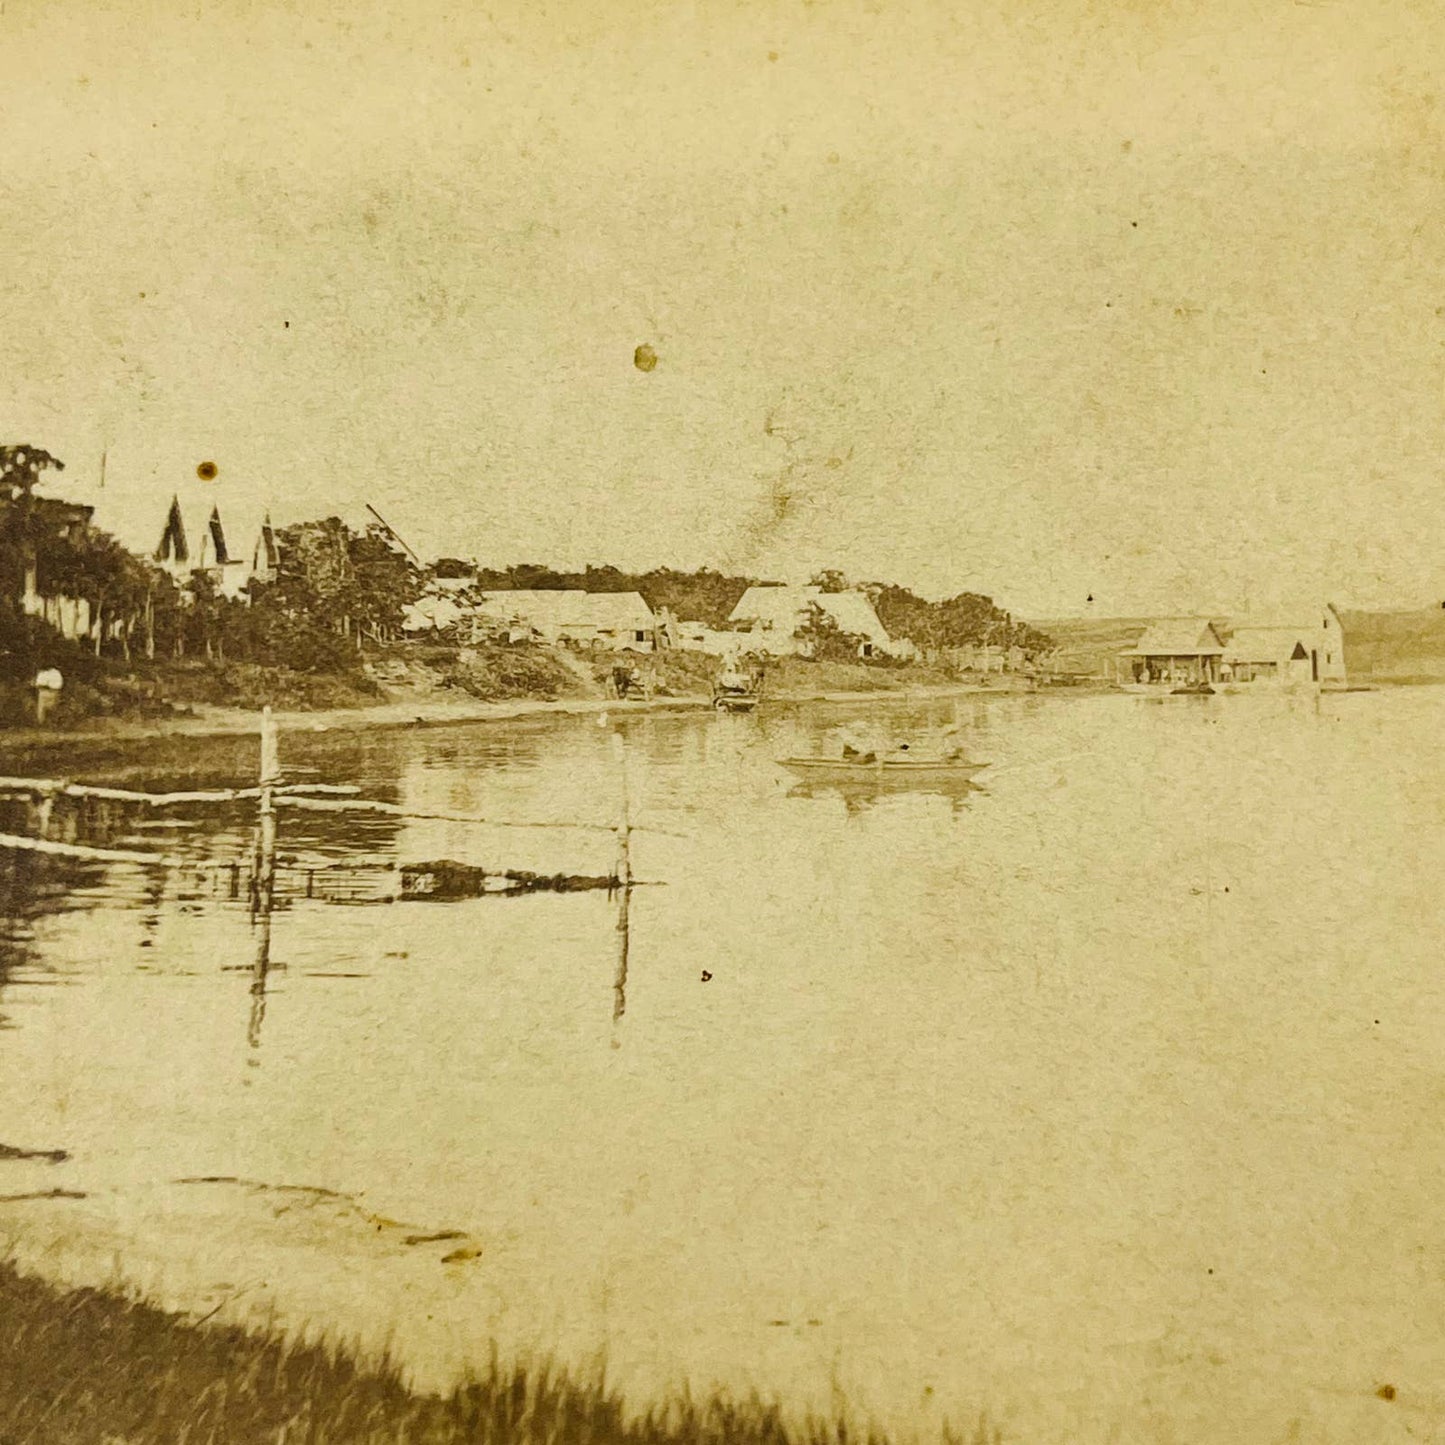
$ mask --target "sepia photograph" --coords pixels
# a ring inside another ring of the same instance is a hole
[[[0,1445],[1445,1445],[1445,11],[1409,0],[0,0]]]

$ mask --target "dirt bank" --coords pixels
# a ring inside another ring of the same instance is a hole
[[[631,714],[711,708],[711,696],[693,692],[624,702],[604,697],[522,698],[482,700],[455,689],[397,692],[374,704],[313,710],[279,709],[274,713],[282,732],[317,732],[457,725],[549,715]],[[13,729],[3,733],[6,751],[12,755],[41,752],[65,746],[167,737],[241,736],[259,731],[256,709],[195,704],[184,714],[140,721],[105,719],[87,727],[65,731],[48,728]],[[768,693],[768,703],[892,701],[987,694],[1011,695],[1030,690],[1026,681],[1010,686],[995,682],[912,683],[900,681],[886,687],[828,686],[830,677],[803,675]],[[1059,690],[1059,695],[1075,695],[1080,689]],[[888,680],[905,676],[894,672]]]

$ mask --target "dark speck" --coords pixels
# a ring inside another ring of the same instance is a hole
[[[1397,1394],[1396,1387],[1388,1383],[1379,1387],[1375,1392],[1378,1398],[1387,1401],[1392,1401],[1396,1399]]]

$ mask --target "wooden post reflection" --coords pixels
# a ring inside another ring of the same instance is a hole
[[[273,790],[280,780],[279,746],[276,725],[268,706],[263,712],[261,727],[259,820],[253,861],[251,899],[252,921],[256,937],[251,989],[252,1002],[248,1027],[248,1042],[252,1049],[258,1048],[265,1014],[267,977],[270,969],[270,954],[276,866],[276,821]]]
[[[256,947],[252,972],[251,1003],[247,1034],[248,1043],[253,1050],[259,1048],[266,1007],[266,991],[270,962],[270,951],[272,922],[270,909],[268,907],[255,918],[256,932]]]
[[[613,749],[618,762],[621,782],[620,815],[617,831],[618,849],[615,873],[619,896],[616,930],[618,937],[617,962],[614,981],[613,1034],[612,1045],[615,1049],[621,1045],[615,1029],[625,1013],[630,940],[630,904],[633,882],[630,848],[630,795],[625,744],[620,732],[615,732],[612,739]]]
[[[613,1021],[614,1026],[619,1023],[625,1012],[630,940],[630,904],[632,885],[630,880],[622,883],[619,890],[618,914],[616,926],[618,937],[617,962],[613,988],[614,994]],[[617,1048],[619,1041],[614,1035],[613,1046]]]

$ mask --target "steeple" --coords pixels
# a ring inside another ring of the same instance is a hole
[[[161,538],[155,553],[155,561],[175,565],[185,565],[189,560],[189,551],[178,495],[173,495]]]

